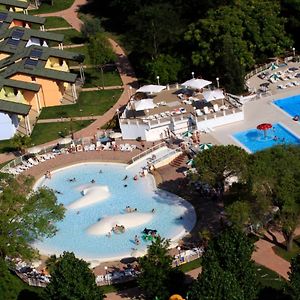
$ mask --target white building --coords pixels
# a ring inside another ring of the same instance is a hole
[[[145,98],[145,95],[135,94],[128,103],[123,113],[119,117],[120,128],[124,139],[135,139],[140,138],[147,141],[155,141],[170,137],[170,136],[179,135],[188,130],[210,131],[216,127],[235,122],[244,120],[244,113],[242,105],[236,101],[235,103],[227,101],[221,90],[207,90],[195,95],[192,90],[179,90],[174,88],[162,91],[151,98],[141,99],[139,97]]]

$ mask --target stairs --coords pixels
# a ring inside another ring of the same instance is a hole
[[[169,165],[173,167],[176,167],[177,168],[183,165],[183,164],[186,159],[186,155],[183,153],[182,153],[171,162],[170,163]]]

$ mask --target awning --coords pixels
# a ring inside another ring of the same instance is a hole
[[[224,94],[222,90],[212,90],[210,91],[206,91],[202,93],[205,100],[208,102],[215,100],[225,99],[223,98],[225,98]]]
[[[199,90],[212,83],[213,82],[202,79],[191,79],[181,84],[182,86],[189,87],[193,89],[199,89]]]
[[[153,99],[151,98],[147,98],[149,99],[142,99],[140,100],[135,102],[134,105],[136,111],[141,111],[155,108],[156,106],[157,105],[153,103]]]
[[[14,102],[12,101],[8,101],[0,99],[0,111],[7,113],[11,113],[24,116],[27,116],[31,108],[31,107],[32,106],[21,103]]]
[[[167,88],[165,87],[167,86],[159,85],[145,85],[141,87],[135,92],[153,93],[158,93]]]

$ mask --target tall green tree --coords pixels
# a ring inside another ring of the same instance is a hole
[[[88,39],[92,36],[98,33],[103,33],[104,31],[103,26],[102,28],[101,20],[98,18],[87,17],[85,16],[81,27],[81,31],[83,35],[86,39]]]
[[[35,191],[32,190],[33,178],[29,176],[18,176],[17,179],[10,177],[1,179],[0,184],[2,191],[0,194],[0,210],[1,214],[0,223],[0,258],[4,259],[7,256],[11,257],[32,258],[35,253],[31,246],[31,242],[37,239],[54,236],[56,229],[54,223],[62,219],[64,215],[64,210],[63,206],[57,203],[56,197],[53,191],[47,188],[41,188]]]
[[[148,74],[148,78],[152,78],[152,82],[156,82],[157,76],[159,76],[159,80],[161,84],[166,84],[172,82],[176,82],[178,78],[178,74],[180,70],[181,66],[181,64],[179,60],[174,57],[167,55],[161,54],[156,58],[145,65],[146,70]]]
[[[100,68],[101,72],[102,84],[102,88],[104,88],[104,82],[103,69],[105,65],[105,64],[115,62],[116,58],[115,54],[109,41],[106,36],[102,33],[98,33],[94,35],[89,37],[88,51],[90,58],[91,63],[97,67]]]
[[[156,296],[160,299],[166,299],[169,295],[168,289],[169,281],[172,268],[172,257],[168,253],[169,241],[162,238],[158,237],[148,248],[147,254],[139,259],[139,263],[141,271],[141,273],[138,279],[138,284],[144,293],[147,299],[154,299]]]
[[[291,297],[292,300],[299,300],[300,298],[300,254],[299,254],[294,258],[292,259],[290,268],[290,272],[288,273],[289,277],[289,281],[287,285],[287,292]]]
[[[287,249],[291,251],[294,237],[294,232],[300,221],[300,200],[299,196],[300,192],[300,148],[292,146],[278,146],[262,151],[258,152],[251,157],[248,182],[250,186],[252,196],[250,204],[254,207],[253,211],[258,210],[263,218],[270,213],[272,207],[278,207],[278,211],[274,217],[273,220],[281,230],[286,242]]]
[[[246,173],[248,164],[248,155],[246,151],[239,147],[232,145],[226,146],[222,145],[220,146],[215,146],[198,154],[194,160],[197,173],[193,179],[195,180],[195,178],[204,183],[207,183],[214,187],[218,187],[220,186],[224,188],[225,182],[226,179],[232,176],[237,176],[241,180],[243,179]]]
[[[189,292],[192,300],[201,299],[213,300],[224,299],[250,300],[256,298],[258,290],[258,284],[256,276],[254,262],[250,259],[254,249],[254,245],[243,232],[233,227],[228,227],[217,236],[210,241],[203,257],[202,266],[203,270]]]
[[[51,267],[51,280],[45,289],[44,296],[45,299],[54,300],[73,300],[77,299],[84,300],[99,300],[104,299],[101,289],[96,285],[95,280],[95,276],[89,268],[88,263],[83,260],[76,258],[74,254],[69,252],[64,252],[57,260],[55,264]]]

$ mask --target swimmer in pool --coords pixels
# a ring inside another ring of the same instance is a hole
[[[128,175],[126,175],[123,179],[123,181],[127,179],[128,177]]]
[[[91,183],[95,183],[95,180],[93,179],[92,178]]]
[[[99,170],[99,174],[102,174],[103,173],[101,169]]]
[[[127,184],[125,184],[124,187],[127,187]]]

